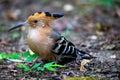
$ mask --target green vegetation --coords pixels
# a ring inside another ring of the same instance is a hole
[[[66,28],[63,35],[65,36],[63,37],[68,37],[69,29],[67,26]]]
[[[92,3],[94,3],[101,6],[111,8],[115,8],[113,7],[117,6],[117,4],[120,4],[120,0],[88,0]]]
[[[18,63],[17,67],[23,69],[25,73],[26,72],[33,70],[44,71],[46,69],[52,71],[57,71],[56,67],[62,68],[65,67],[65,66],[57,64],[53,62],[47,63],[42,66],[41,63],[33,63],[32,66],[27,64],[35,60],[35,59],[39,56],[35,54],[31,55],[29,51],[28,51],[23,54],[13,52],[10,54],[9,55],[4,52],[0,53],[0,61],[4,60],[4,59],[14,62],[18,62]]]
[[[97,79],[91,76],[87,76],[85,77],[74,77],[63,79],[66,80],[97,80]]]
[[[11,37],[13,38],[17,38],[21,35],[17,32],[15,32],[11,34]]]

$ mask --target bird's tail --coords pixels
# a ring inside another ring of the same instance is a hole
[[[81,50],[78,50],[77,48],[77,55],[78,59],[82,59],[80,60],[85,59],[89,59],[96,58],[94,57],[88,53]]]

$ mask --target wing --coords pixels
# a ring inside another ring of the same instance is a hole
[[[54,39],[55,43],[53,45],[51,51],[52,49],[52,52],[63,57],[65,57],[65,60],[67,57],[69,61],[71,57],[72,59],[72,60],[77,58],[78,55],[79,57],[79,59],[91,59],[91,55],[90,55],[87,53],[80,50],[75,47],[73,43],[69,41],[63,36],[61,36],[61,34],[57,32],[54,30],[51,32],[51,37]]]
[[[74,44],[66,39],[65,38],[64,36],[60,36],[62,35],[58,32],[54,30],[52,30],[50,36],[50,37],[54,39],[55,43],[61,44],[66,45],[64,44],[69,44],[71,46],[76,46]]]
[[[62,55],[60,54],[65,55],[72,56],[70,55],[75,56],[76,56],[75,51],[75,45],[71,42],[67,40],[64,36],[61,36],[61,34],[54,30],[52,30],[50,36],[50,37],[54,39],[55,42],[54,43],[52,47],[52,52],[58,55]]]

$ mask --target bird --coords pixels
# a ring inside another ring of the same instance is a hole
[[[37,12],[28,17],[26,21],[16,25],[9,29],[8,31],[11,31],[17,28],[19,28],[23,26],[26,26],[27,28],[27,34],[26,41],[29,47],[34,53],[39,55],[41,58],[43,62],[57,61],[57,62],[61,64],[65,64],[75,60],[76,60],[78,56],[80,60],[85,59],[89,59],[94,58],[90,54],[78,49],[72,42],[68,40],[57,31],[50,26],[50,24],[51,22],[64,16],[63,14],[53,14],[49,12]]]

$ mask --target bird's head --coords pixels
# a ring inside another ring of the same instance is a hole
[[[8,30],[10,31],[15,30],[13,29],[19,28],[26,25],[29,25],[29,27],[34,28],[39,27],[43,27],[49,24],[49,22],[50,22],[56,19],[63,17],[63,15],[61,14],[52,14],[48,12],[38,12],[36,13],[32,14],[34,15],[29,16],[27,20],[25,22],[18,24],[14,26],[10,29]]]

